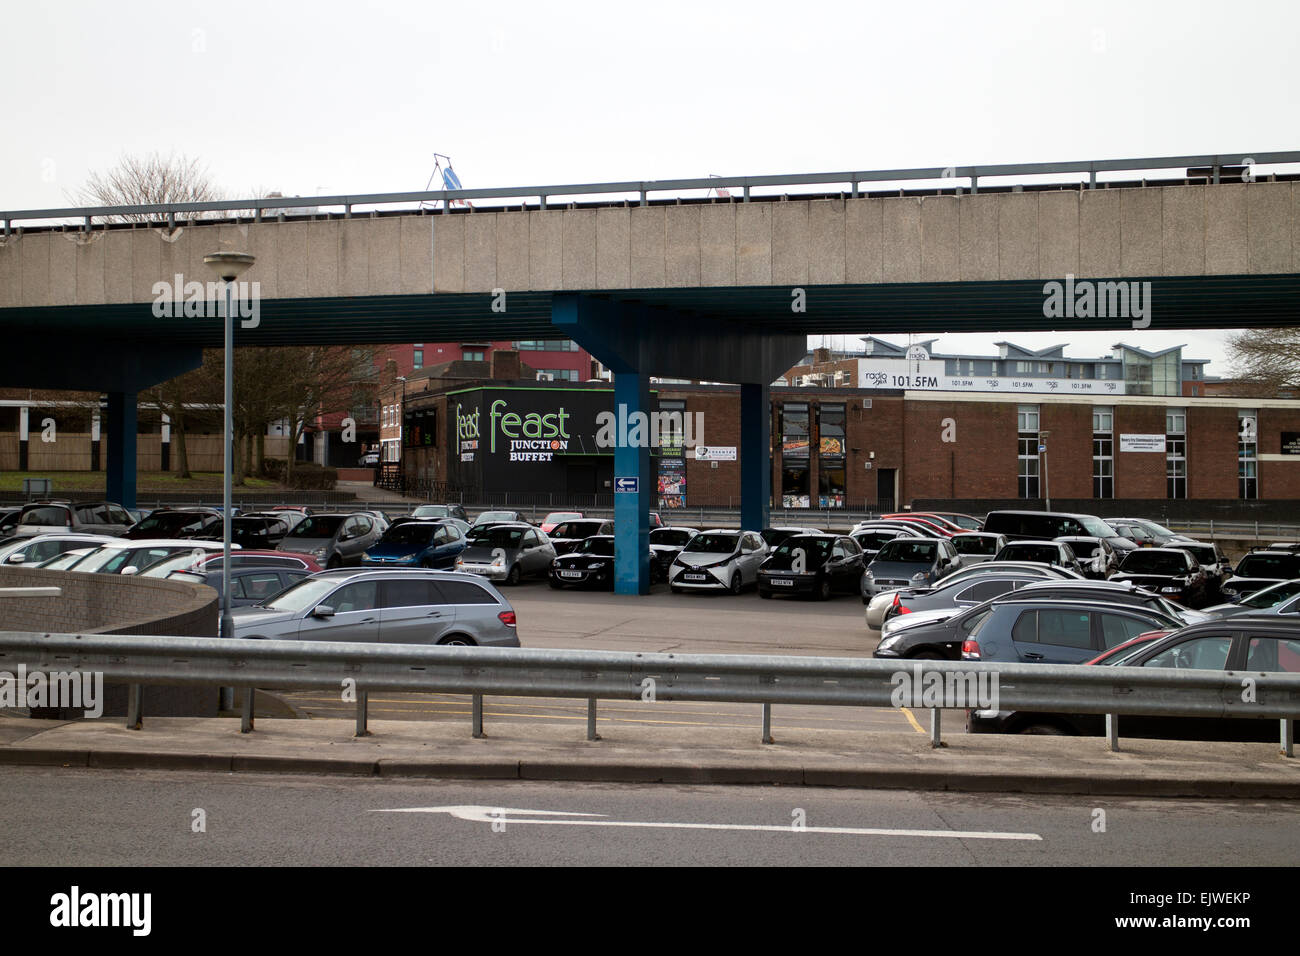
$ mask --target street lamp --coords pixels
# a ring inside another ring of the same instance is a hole
[[[255,257],[251,254],[235,252],[217,252],[204,257],[204,261],[225,284],[224,343],[224,411],[223,434],[224,447],[223,470],[223,536],[222,601],[220,635],[226,638],[233,637],[233,620],[230,609],[231,593],[231,523],[232,501],[233,439],[232,407],[233,403],[233,316],[232,283],[255,262]]]
[[[1045,430],[1040,432],[1040,441],[1039,450],[1042,456],[1043,466],[1044,490],[1044,494],[1046,501],[1046,510],[1051,512],[1050,491],[1050,486],[1048,472],[1047,447],[1046,441],[1050,436],[1050,431]]]

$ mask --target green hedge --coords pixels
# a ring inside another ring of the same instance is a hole
[[[335,490],[338,474],[335,468],[322,466],[314,462],[295,462],[292,475],[288,475],[288,462],[284,459],[265,458],[262,463],[262,476],[279,482],[293,489],[306,490]]]

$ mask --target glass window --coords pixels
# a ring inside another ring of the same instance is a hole
[[[1252,638],[1249,643],[1246,669],[1253,671],[1300,673],[1300,640],[1275,638]]]
[[[1153,628],[1136,619],[1116,614],[1102,613],[1101,618],[1103,642],[1104,649],[1111,649]]]
[[[782,459],[782,502],[785,507],[811,507],[810,466],[809,406],[805,403],[787,403],[781,407]]]
[[[384,587],[383,596],[384,607],[389,608],[427,606],[441,603],[441,596],[432,580],[392,580],[382,582]]]
[[[1038,612],[1033,609],[1022,613],[1013,627],[1011,636],[1014,643],[1038,643],[1038,628],[1037,624]]]
[[[324,603],[331,607],[338,613],[373,610],[378,607],[378,581],[362,581],[345,585],[332,594]]]
[[[443,598],[443,602],[449,604],[493,604],[497,603],[490,593],[480,586],[471,582],[463,582],[440,580],[435,583]]]
[[[1038,614],[1038,639],[1040,643],[1076,648],[1092,648],[1090,628],[1090,613],[1073,611],[1041,610]]]
[[[1230,638],[1226,636],[1207,636],[1184,641],[1157,654],[1142,665],[1148,667],[1167,667],[1197,669],[1220,670],[1225,669],[1230,647]]]
[[[1254,499],[1259,497],[1257,463],[1258,436],[1257,432],[1258,412],[1254,409],[1238,409],[1239,424],[1238,447],[1239,499]]]
[[[260,572],[236,577],[232,586],[233,596],[248,599],[254,599],[259,602],[266,600],[280,591],[282,586],[279,574],[272,572]]]
[[[1167,409],[1166,423],[1167,495],[1170,499],[1187,499],[1186,427],[1186,410],[1179,408]]]

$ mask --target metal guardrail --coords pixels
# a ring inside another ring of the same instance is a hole
[[[253,198],[238,200],[50,208],[0,212],[6,237],[14,222],[57,219],[83,219],[83,228],[89,229],[94,216],[155,216],[171,225],[185,214],[230,212],[245,213],[258,222],[265,210],[341,207],[344,217],[351,217],[354,207],[486,199],[536,199],[544,209],[549,198],[559,196],[638,195],[640,205],[648,205],[651,194],[736,188],[742,191],[742,201],[750,202],[752,189],[769,187],[812,186],[848,187],[850,195],[859,196],[863,184],[936,180],[951,183],[955,192],[965,188],[977,194],[981,179],[1052,176],[1087,176],[1090,188],[1097,186],[1097,174],[1204,168],[1204,177],[1217,184],[1224,166],[1300,164],[1300,151],[1265,151],[1166,157],[1020,164],[974,165],[880,170],[593,183],[297,197]]]
[[[763,742],[771,742],[771,704],[895,706],[898,686],[907,681],[917,698],[928,681],[997,680],[998,708],[1010,710],[1105,714],[1111,749],[1118,749],[1118,714],[1188,717],[1244,717],[1281,720],[1281,752],[1293,757],[1292,721],[1300,717],[1300,675],[1216,671],[932,661],[914,662],[792,656],[649,653],[200,638],[0,632],[0,670],[100,672],[105,680],[132,684],[127,726],[139,728],[142,722],[142,684],[246,686],[242,730],[253,731],[254,688],[353,690],[356,696],[356,734],[367,734],[367,693],[373,691],[470,694],[473,698],[471,718],[474,737],[482,736],[482,699],[485,694],[587,699],[587,736],[594,741],[598,700],[703,701],[763,704]],[[931,744],[941,746],[939,710],[931,707]],[[1252,702],[1243,702],[1243,680],[1252,681]]]

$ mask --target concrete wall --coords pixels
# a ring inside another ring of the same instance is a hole
[[[286,298],[537,290],[543,291],[635,288],[998,280],[1036,278],[1300,273],[1300,183],[1255,183],[921,197],[872,198],[400,216],[327,221],[187,226],[174,231],[145,227],[91,232],[29,232],[0,241],[0,308],[154,301],[153,283],[181,274],[187,280],[209,280],[202,257],[219,248],[240,248],[258,257],[243,280],[259,283],[263,298]]]

